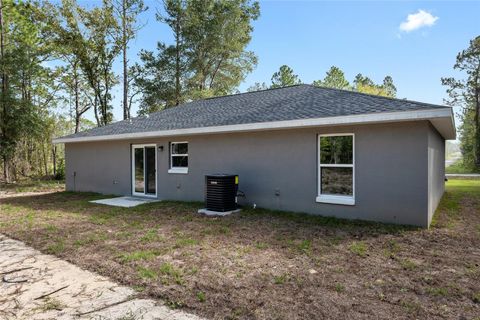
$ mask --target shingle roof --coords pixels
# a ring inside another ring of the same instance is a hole
[[[194,101],[172,108],[151,114],[147,117],[143,116],[116,122],[106,126],[94,128],[86,131],[70,135],[62,138],[72,138],[104,136],[133,133],[138,133],[165,130],[184,129],[278,121],[307,119],[390,112],[434,109],[447,107],[419,102],[377,96],[350,91],[319,87],[304,84],[292,86],[224,96]]]

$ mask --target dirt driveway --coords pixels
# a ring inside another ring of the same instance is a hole
[[[136,298],[136,293],[133,289],[115,284],[106,278],[84,270],[56,257],[43,254],[27,246],[23,243],[0,235],[0,274],[2,278],[0,288],[0,319],[151,319],[174,320],[196,320],[201,318],[176,310],[172,310],[153,300]]]

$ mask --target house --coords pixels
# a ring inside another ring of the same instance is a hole
[[[83,191],[187,201],[204,201],[204,175],[214,173],[230,173],[239,175],[239,188],[245,195],[239,203],[273,209],[347,218],[423,226],[427,228],[444,191],[445,140],[456,138],[454,118],[451,108],[413,101],[387,98],[348,91],[302,85],[238,94],[195,101],[162,111],[55,139],[54,143],[64,143],[66,155],[66,190]]]

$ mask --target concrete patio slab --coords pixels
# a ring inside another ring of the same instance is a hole
[[[137,197],[123,196],[121,197],[104,199],[98,200],[90,201],[91,203],[102,204],[111,206],[124,207],[133,207],[144,204],[148,203],[157,202],[161,200],[144,198]]]
[[[232,214],[232,213],[236,213],[241,211],[241,209],[239,209],[228,211],[222,212],[216,211],[212,211],[205,208],[206,209],[200,209],[199,208],[198,213],[203,214],[209,216],[226,216]]]
[[[0,234],[0,319],[4,320],[17,319],[100,319],[120,319],[197,320],[202,318],[177,310],[171,310],[159,301],[137,298],[136,292],[131,288],[119,285],[102,276],[83,270],[76,266],[54,256],[43,254],[19,241],[13,240]]]

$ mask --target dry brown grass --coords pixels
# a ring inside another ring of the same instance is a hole
[[[180,308],[208,317],[222,319],[363,319],[459,318],[475,319],[480,313],[480,181],[455,180],[449,182],[447,192],[435,219],[434,227],[429,230],[318,217],[261,210],[244,210],[241,214],[220,218],[203,217],[195,213],[201,204],[161,202],[128,209],[89,204],[88,200],[103,198],[95,194],[61,192],[57,193],[0,199],[0,232],[23,241],[42,251],[56,255],[92,271],[108,276],[121,283],[132,286],[144,295],[165,300],[172,308]]]

